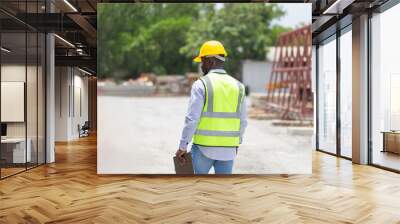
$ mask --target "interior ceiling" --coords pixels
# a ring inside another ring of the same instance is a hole
[[[70,45],[56,37],[56,56],[60,56],[58,62],[63,65],[70,63],[75,65],[81,60],[85,60],[84,65],[92,64],[88,68],[95,72],[96,68],[96,47],[97,25],[97,3],[117,3],[138,2],[138,0],[47,0],[53,9],[53,13],[45,13],[50,10],[45,7],[46,0],[42,0],[30,2],[23,0],[1,0],[0,5],[1,10],[0,15],[2,30],[16,31],[27,24],[41,31],[54,32],[77,47],[71,49]],[[334,25],[339,20],[348,15],[353,16],[360,12],[377,7],[388,0],[270,0],[271,3],[312,3],[312,26],[313,38],[318,36],[330,27]],[[149,0],[148,2],[188,2],[184,0]],[[216,0],[214,2],[224,2],[225,0]],[[192,2],[201,2],[201,0],[195,0]],[[83,53],[78,53],[76,49],[82,49],[78,51]],[[227,3],[233,0],[226,0]],[[209,0],[207,1],[212,2],[215,0]]]
[[[4,34],[2,38],[7,38],[13,35],[18,37],[14,40],[7,41],[7,47],[13,50],[6,56],[10,57],[24,54],[24,42],[21,42],[19,37],[25,36],[17,34],[28,28],[42,32],[54,32],[59,36],[55,40],[56,65],[77,66],[96,74],[96,52],[97,20],[96,16],[97,12],[97,0],[36,0],[32,1],[20,0],[0,0],[0,16],[1,28]],[[28,45],[28,56],[31,47]],[[48,13],[51,7],[51,13]]]

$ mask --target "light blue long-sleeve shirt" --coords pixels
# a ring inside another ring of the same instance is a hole
[[[185,122],[179,146],[179,149],[183,150],[187,150],[187,146],[191,141],[194,134],[196,130],[202,113],[205,100],[205,89],[203,84],[199,79],[193,83],[190,97],[188,110],[185,118]],[[233,160],[236,156],[237,152],[237,147],[213,147],[199,146],[200,151],[207,157],[211,159],[225,161],[229,160]],[[244,131],[247,125],[247,111],[245,97],[244,98],[241,106],[240,129],[240,143],[242,142],[243,136]],[[215,69],[209,72],[221,73],[227,74],[223,69]]]

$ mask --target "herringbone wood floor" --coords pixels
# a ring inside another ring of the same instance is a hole
[[[244,175],[229,177],[185,177],[163,176],[96,176],[96,139],[91,137],[66,144],[57,144],[57,163],[40,167],[7,179],[0,181],[0,223],[172,223],[374,223],[400,223],[400,175],[368,166],[352,165],[349,161],[314,152],[313,175],[278,175],[252,176]]]

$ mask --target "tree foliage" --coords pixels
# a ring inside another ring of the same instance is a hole
[[[159,75],[168,74],[183,74],[190,71],[197,71],[197,64],[191,61],[197,54],[202,43],[208,40],[214,39],[222,42],[228,52],[227,69],[232,74],[239,74],[241,60],[245,59],[264,60],[269,46],[273,46],[278,35],[289,29],[272,24],[272,22],[285,14],[276,4],[238,4],[230,3],[218,8],[213,4],[100,4],[98,12],[98,68],[99,78],[112,77],[117,80],[132,77],[136,77],[143,72],[155,73]]]

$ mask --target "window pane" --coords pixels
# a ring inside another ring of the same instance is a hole
[[[38,162],[38,58],[38,34],[35,30],[27,29],[27,77],[26,84],[27,88],[26,99],[27,108],[26,106],[27,116],[27,141],[31,152],[29,155],[30,157],[28,161],[27,166],[29,168],[37,166]],[[26,13],[37,13],[39,10],[39,6],[37,1],[33,1],[31,2],[27,2]]]
[[[327,152],[336,153],[336,43],[335,39],[327,43],[319,46],[318,51],[318,99],[318,108],[319,106],[318,114],[319,122],[318,126],[319,145],[319,149]]]
[[[341,155],[351,158],[352,156],[352,34],[351,29],[350,31],[341,35],[340,40],[340,104],[340,109],[341,131]]]
[[[372,109],[371,113],[372,119],[372,163],[398,170],[400,170],[400,105],[399,101],[400,91],[400,64],[398,58],[398,54],[400,51],[400,46],[398,42],[400,38],[400,34],[397,29],[393,29],[393,27],[398,27],[398,21],[400,21],[400,5],[397,5],[392,8],[380,14],[375,15],[372,19],[372,78],[371,82],[372,88]]]
[[[36,32],[28,31],[27,36],[28,41],[27,42],[28,53],[27,58],[27,82],[26,80],[27,90],[26,100],[27,106],[27,139],[30,149],[31,153],[29,155],[30,157],[28,161],[28,168],[33,167],[37,165],[37,150],[38,146],[37,137],[38,128],[37,123],[37,108],[37,93],[38,89],[37,87],[38,73],[38,69],[37,65],[38,59],[37,55],[38,51],[37,46],[38,37]]]

